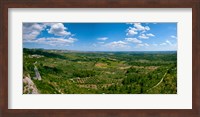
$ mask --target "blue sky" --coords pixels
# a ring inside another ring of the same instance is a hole
[[[73,50],[86,51],[172,51],[177,50],[177,23],[23,23],[23,48],[33,48],[56,49]]]

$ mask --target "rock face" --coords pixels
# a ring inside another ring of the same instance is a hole
[[[39,94],[39,92],[36,86],[32,80],[28,77],[24,77],[23,80],[23,86],[24,84],[23,89],[23,94]]]

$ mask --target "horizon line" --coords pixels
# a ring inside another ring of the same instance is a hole
[[[161,52],[164,51],[162,52],[167,51],[176,51],[177,53],[177,50],[125,50],[127,51],[121,50],[93,50],[95,51],[91,50],[77,50],[63,49],[55,49],[41,48],[22,48],[25,49],[38,49],[49,50],[53,50],[68,51],[75,51],[79,52],[77,51],[82,52],[145,52],[145,51],[149,52],[147,51],[152,52]]]

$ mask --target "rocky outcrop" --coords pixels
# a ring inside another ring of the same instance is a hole
[[[33,81],[32,81],[30,77],[24,77],[23,80],[23,94],[39,94],[39,92],[36,86]]]

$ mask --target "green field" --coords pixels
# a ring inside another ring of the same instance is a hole
[[[27,79],[33,82],[34,88],[37,88],[37,93],[42,94],[177,94],[177,51],[149,52],[87,52],[60,50],[29,49],[24,48],[23,51],[23,94],[31,94],[36,89],[29,88],[31,87],[30,83],[27,83]],[[36,71],[38,71],[41,77],[41,81],[37,78]]]

